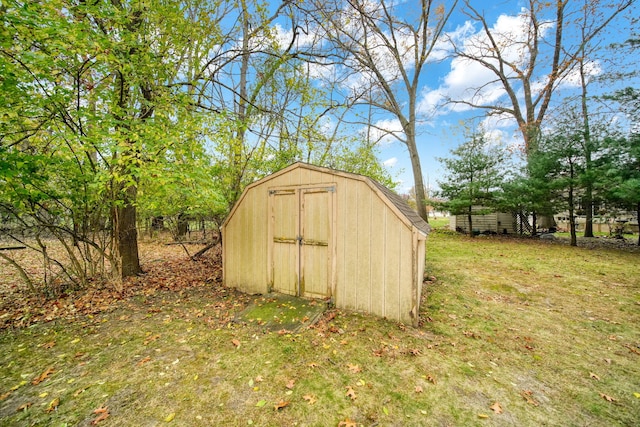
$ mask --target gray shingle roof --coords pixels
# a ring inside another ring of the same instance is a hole
[[[364,177],[371,181],[398,209],[417,229],[428,235],[431,229],[430,225],[418,215],[418,213],[409,206],[405,200],[396,193],[373,179],[368,177]]]

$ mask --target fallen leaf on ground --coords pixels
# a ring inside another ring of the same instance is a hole
[[[46,412],[52,412],[56,410],[60,403],[60,399],[58,398],[54,398],[49,404],[46,410]]]
[[[482,414],[478,414],[478,418],[485,419],[486,419],[490,417],[486,414],[480,413]]]
[[[350,386],[347,386],[346,389],[347,389],[346,396],[350,398],[351,400],[355,400],[357,397],[357,396],[354,389]]]
[[[526,402],[535,406],[538,406],[539,404],[532,396],[533,393],[529,390],[523,390],[521,391],[521,395],[526,401]]]
[[[99,407],[93,411],[93,414],[99,415],[93,420],[92,419],[91,425],[96,425],[100,422],[108,418],[110,414],[109,415],[109,411],[107,407]]]
[[[267,402],[265,401],[267,400],[261,400],[257,402],[255,406],[257,407],[261,407],[265,406]]]
[[[282,400],[280,402],[275,405],[274,406],[274,410],[276,410],[276,411],[284,408],[289,405],[290,401],[286,401]]]
[[[502,407],[501,406],[498,402],[496,402],[489,408],[492,410],[497,414],[501,414],[503,411]]]
[[[175,412],[173,413],[168,414],[164,421],[168,423],[174,420],[176,413]]]
[[[419,386],[415,386],[415,392],[417,393],[421,393],[423,392],[423,388],[422,387],[418,385]]]
[[[148,356],[140,360],[137,364],[137,366],[141,366],[146,363],[150,361],[152,359]]]
[[[5,393],[1,395],[0,396],[0,401],[4,400],[11,395],[12,392],[10,391]]]
[[[10,391],[15,391],[21,387],[27,384],[29,382],[22,380],[19,384],[14,386],[10,388]]]
[[[357,423],[354,421],[348,418],[343,421],[340,421],[338,425],[338,427],[357,427]]]
[[[110,415],[108,412],[106,413],[101,414],[94,419],[91,423],[92,425],[96,425],[100,422],[106,420],[109,416]]]
[[[436,384],[436,380],[435,379],[432,375],[427,375],[426,377],[427,381],[431,382],[432,384]]]
[[[90,386],[90,385],[84,388],[78,389],[75,393],[74,391],[73,397],[76,397],[85,392]]]
[[[350,372],[351,371],[353,373],[358,373],[362,371],[362,369],[358,366],[360,365],[356,365],[349,363],[348,362],[347,366]]]
[[[294,388],[295,384],[295,380],[294,379],[290,379],[285,386],[287,389],[292,390]]]
[[[55,341],[52,341],[45,343],[41,345],[42,347],[46,349],[50,349],[54,347],[56,344],[56,342]]]
[[[19,406],[16,410],[16,412],[24,411],[25,410],[32,406],[32,402],[27,402]]]
[[[310,395],[308,394],[303,396],[303,399],[309,403],[311,405],[312,405],[318,400],[312,395]]]
[[[146,339],[143,343],[145,346],[154,341],[160,338],[160,334],[156,334]]]
[[[37,377],[32,380],[32,385],[36,385],[42,382],[48,378],[51,374],[55,372],[56,371],[52,368],[54,367],[49,367],[41,374]]]
[[[597,380],[600,380],[600,377],[596,374],[591,372],[590,374],[590,378]]]
[[[255,378],[255,382],[263,382],[263,377],[260,375],[259,375]]]
[[[610,396],[603,393],[599,393],[601,397],[605,400],[609,402],[617,402],[617,398],[616,400],[615,398]]]
[[[232,343],[236,348],[239,348],[240,344],[241,344],[239,340],[238,339],[234,339],[233,338]]]

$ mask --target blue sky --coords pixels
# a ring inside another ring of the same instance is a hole
[[[432,61],[425,68],[422,75],[419,108],[423,122],[419,129],[418,144],[424,178],[430,187],[437,188],[437,181],[443,177],[443,170],[436,158],[444,157],[463,140],[463,125],[476,130],[480,125],[494,142],[513,147],[521,145],[521,139],[512,119],[485,119],[480,111],[464,108],[442,107],[441,100],[449,96],[458,99],[469,99],[471,89],[483,87],[480,95],[488,104],[505,100],[505,94],[499,85],[488,84],[495,76],[488,74],[487,70],[475,64],[449,58],[442,59],[447,48],[443,45]],[[484,14],[487,23],[496,34],[503,34],[511,40],[521,40],[526,32],[522,30],[523,20],[520,13],[528,2],[516,1],[495,2],[472,0],[472,5]],[[408,192],[413,185],[413,178],[408,154],[404,144],[389,138],[380,144],[380,160],[400,183],[397,189],[400,193]],[[446,28],[447,34],[465,49],[473,49],[471,41],[481,40],[481,25],[460,13],[455,13]],[[611,25],[617,31],[604,33],[601,45],[607,44],[615,39],[628,38],[627,22],[620,17]],[[577,80],[569,76],[559,85],[555,102],[577,90]],[[390,116],[379,116],[378,124],[393,129],[400,129],[397,120]],[[593,77],[606,71],[605,64],[597,60],[590,63],[589,72]],[[551,40],[555,29],[553,22],[543,24],[545,38]],[[584,2],[573,0],[569,9],[572,13],[571,19],[579,17],[579,6]],[[572,42],[576,40],[576,27],[567,27],[566,40]],[[522,51],[512,49],[506,53],[516,60]],[[401,2],[401,7],[411,7],[416,3],[409,0]],[[541,57],[550,52],[545,50],[543,38]],[[544,81],[544,69],[540,76],[539,85]]]
[[[441,112],[425,123],[418,138],[418,144],[424,179],[432,188],[437,189],[437,181],[443,177],[443,168],[436,158],[448,156],[451,149],[455,148],[464,140],[462,123],[474,129],[481,125],[494,141],[512,147],[522,147],[522,140],[513,120],[485,120],[479,110],[457,111],[440,107]],[[479,87],[494,77],[475,64],[463,64],[456,60],[449,59],[442,62],[429,64],[424,73],[423,103],[436,105],[438,97],[448,95],[465,98],[464,89]],[[496,3],[477,1],[473,5],[483,12],[489,26],[497,33],[509,32],[518,33],[523,21],[517,17],[523,6],[522,2],[514,1]],[[400,142],[390,142],[381,146],[380,159],[401,181],[399,192],[406,192],[414,184],[407,149]],[[481,28],[478,22],[474,23],[459,14],[455,14],[446,29],[451,33],[458,32],[458,42],[465,44],[470,39],[477,37]],[[629,37],[629,30],[624,19],[620,18],[613,22],[612,31],[604,33],[600,45],[604,46],[615,39],[625,39]],[[578,80],[569,76],[559,85],[554,104],[559,104],[564,97],[574,95],[578,89]],[[485,97],[492,102],[504,100],[506,94],[499,88],[494,86],[485,91]],[[589,72],[593,77],[606,72],[606,64],[599,60],[595,60],[589,67]],[[568,27],[566,33],[567,42],[576,36],[576,27]],[[555,28],[550,22],[547,28],[546,35],[549,40],[553,39]],[[599,90],[591,86],[589,90]]]

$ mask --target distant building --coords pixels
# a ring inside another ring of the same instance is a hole
[[[472,223],[473,231],[477,234],[513,234],[521,232],[522,223],[518,218],[518,216],[511,213],[498,212],[483,214],[472,214]],[[469,234],[469,224],[467,214],[463,215],[454,215],[450,216],[450,229]],[[474,211],[481,211],[482,207],[478,206],[473,208]]]

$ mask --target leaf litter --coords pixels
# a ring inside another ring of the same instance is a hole
[[[119,292],[107,283],[92,283],[86,288],[51,299],[44,299],[40,296],[29,294],[12,280],[3,280],[0,284],[0,329],[27,327],[34,324],[48,322],[55,320],[72,320],[94,316],[128,306],[127,301],[136,297],[146,297],[151,299],[162,291],[173,291],[179,295],[194,288],[203,288],[214,294],[229,292],[220,286],[222,274],[221,259],[221,251],[219,247],[207,254],[195,260],[190,259],[175,249],[156,243],[141,243],[141,258],[154,260],[142,264],[144,274],[126,279],[123,284],[123,291]],[[148,307],[150,313],[163,311],[161,307]],[[249,297],[239,296],[237,302],[245,304]],[[204,312],[200,310],[191,314],[195,317],[204,317]],[[53,341],[42,344],[46,348],[52,348],[56,343]],[[38,266],[38,260],[24,261]],[[222,315],[222,307],[218,307],[217,314]],[[24,251],[27,257],[31,251]]]

